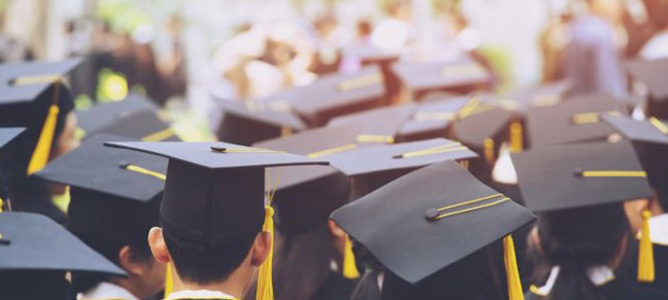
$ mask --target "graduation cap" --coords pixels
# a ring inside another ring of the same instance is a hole
[[[26,130],[23,128],[0,128],[0,149],[1,149],[6,145],[8,144],[18,136]]]
[[[640,159],[644,169],[647,173],[650,183],[657,191],[661,199],[668,189],[663,182],[668,174],[668,158],[666,154],[668,150],[668,122],[651,117],[646,120],[637,120],[618,114],[604,114],[602,119],[615,130],[633,143],[637,154]]]
[[[427,93],[435,91],[452,91],[461,94],[465,94],[482,88],[491,81],[492,75],[483,67],[470,58],[466,58],[452,62],[400,62],[393,65],[392,70],[401,81],[403,88],[407,90],[411,100],[419,100]]]
[[[517,118],[516,113],[506,107],[494,102],[486,100],[486,98],[476,95],[465,106],[461,108],[453,127],[453,131],[455,139],[460,141],[480,155],[485,158],[484,165],[480,166],[481,171],[489,166],[493,165],[496,160],[501,144],[508,139],[520,140],[521,145],[521,128],[519,133],[515,133],[511,132]]]
[[[520,189],[529,209],[541,212],[618,202],[649,197],[653,195],[645,174],[631,144],[627,142],[609,143],[608,142],[552,146],[528,151],[511,155],[517,172]]]
[[[57,223],[44,216],[32,213],[6,212],[0,214],[0,273],[8,272],[29,271],[33,272],[72,271],[89,272],[125,276],[125,272],[121,269],[91,249]]]
[[[265,206],[265,168],[272,167],[304,165],[327,165],[325,161],[272,150],[253,148],[223,142],[199,142],[195,143],[173,142],[114,142],[105,144],[108,146],[139,151],[169,158],[169,162],[163,198],[160,210],[160,220],[164,232],[174,238],[177,243],[183,243],[204,249],[216,245],[221,245],[259,233],[263,229],[273,233],[273,209],[269,206]],[[261,267],[258,283],[259,293],[268,293],[271,288],[271,257]]]
[[[577,97],[556,105],[547,107],[531,108],[528,112],[526,118],[527,122],[529,143],[532,148],[538,148],[553,145],[578,142],[595,141],[607,140],[610,135],[614,133],[611,128],[600,120],[600,114],[616,111],[616,103],[612,97],[605,95],[588,95]]]
[[[353,238],[364,246],[390,272],[410,284],[418,284],[438,273],[447,271],[449,267],[492,244],[503,239],[507,250],[507,269],[509,281],[510,299],[521,299],[522,291],[517,270],[511,238],[507,238],[512,232],[535,219],[532,214],[503,195],[486,186],[455,162],[445,161],[410,173],[395,180],[362,198],[339,209],[332,214],[331,218]],[[481,270],[465,269],[478,275]]]
[[[295,98],[290,100],[296,113],[300,115],[311,126],[325,125],[329,120],[335,117],[376,107],[382,104],[385,96],[384,81],[382,73],[378,67],[370,66],[352,74],[337,74],[324,76],[307,86],[295,88],[295,90],[287,94]]]
[[[645,86],[648,92],[649,98],[647,109],[648,115],[663,119],[668,119],[668,87],[665,83],[665,79],[668,74],[668,58],[662,58],[651,60],[638,60],[627,62],[626,67],[631,77]]]
[[[222,141],[246,145],[250,145],[257,142],[273,138],[290,135],[291,133],[304,130],[306,126],[300,118],[285,109],[290,107],[278,106],[278,102],[271,102],[267,103],[256,101],[250,101],[243,103],[222,100],[219,102],[222,107],[223,116],[217,132],[218,139]]]
[[[73,101],[69,89],[63,84],[63,77],[74,70],[82,61],[81,59],[70,59],[59,62],[44,62],[10,63],[0,65],[0,127],[26,127],[26,133],[22,137],[31,147],[32,155],[27,166],[27,173],[31,174],[42,168],[47,162],[58,126],[62,126],[66,113],[73,109]]]
[[[350,191],[350,183],[348,178],[336,169],[330,166],[287,166],[289,167],[268,168],[266,173],[275,174],[281,173],[281,180],[278,184],[272,201],[276,207],[280,224],[279,228],[286,234],[290,236],[298,235],[325,223],[332,211],[347,202]],[[255,144],[254,147],[288,152],[323,159],[330,155],[363,147],[380,145],[375,143],[361,144],[356,144],[356,137],[359,132],[355,126],[332,126],[309,130],[284,138],[270,140]]]
[[[625,201],[653,197],[653,191],[648,183],[647,176],[634,152],[632,145],[627,142],[610,143],[600,142],[546,147],[512,155],[519,181],[519,186],[527,208],[539,212],[557,212],[570,209],[582,209]],[[654,262],[648,222],[651,216],[650,211],[643,211],[642,216],[643,221],[642,232],[645,238],[641,239],[639,253],[638,280],[644,282],[654,281]]]
[[[68,213],[70,217],[69,228],[90,245],[100,243],[124,232],[144,228],[148,232],[149,227],[158,225],[158,205],[163,191],[167,162],[164,158],[128,150],[105,147],[103,142],[110,141],[124,142],[133,140],[129,138],[104,134],[99,134],[89,138],[78,148],[56,159],[35,175],[47,181],[69,185],[71,198]]]
[[[405,141],[410,141],[421,140],[440,137],[448,137],[450,126],[455,120],[460,110],[470,101],[470,97],[462,97],[452,98],[446,97],[446,99],[425,101],[417,106],[415,112],[409,120],[405,122],[399,131],[400,140]]]
[[[358,128],[359,132],[357,136],[357,142],[363,143],[368,142],[394,143],[400,129],[406,120],[408,120],[415,110],[416,105],[411,103],[394,106],[377,108],[365,111],[338,117],[331,120],[328,124],[328,126],[348,125],[352,124]]]
[[[388,145],[348,151],[324,157],[335,167],[349,177],[353,177],[354,193],[353,197],[358,197],[383,185],[413,170],[446,160],[456,160],[467,166],[469,160],[478,156],[460,143],[441,138],[428,140]]]
[[[146,98],[137,94],[131,93],[124,99],[120,101],[116,101],[98,104],[86,110],[80,110],[76,112],[78,125],[86,134],[93,134],[110,125],[117,121],[117,120],[135,112],[147,110],[157,112],[158,108],[153,102]]]
[[[122,136],[134,139],[148,142],[169,141],[180,141],[180,139],[175,133],[169,124],[159,118],[156,111],[148,110],[141,110],[120,116],[111,124],[98,130],[89,134],[103,133],[108,134]]]

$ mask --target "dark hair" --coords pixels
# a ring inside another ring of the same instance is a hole
[[[225,242],[204,246],[179,239],[163,227],[163,233],[165,242],[178,274],[184,281],[201,284],[208,284],[226,280],[241,264],[248,254],[258,234],[237,236],[228,238]]]
[[[332,238],[327,223],[324,223],[305,233],[294,236],[285,236],[282,243],[281,247],[276,249],[274,269],[275,277],[275,294],[277,299],[283,299],[304,300],[313,299],[319,289],[330,276],[330,261],[337,256],[332,244]]]
[[[485,294],[491,282],[491,265],[489,262],[487,248],[475,252],[475,253],[455,263],[414,285],[407,282],[388,271],[385,272],[382,290],[382,300],[409,299],[478,299],[481,295]]]
[[[668,150],[668,146],[645,143],[634,143],[634,148],[641,161],[644,170],[647,172],[648,180],[651,185],[654,189],[660,205],[663,210],[668,210],[668,185],[666,185],[664,181],[668,174],[668,158],[666,154]]]
[[[615,203],[546,213],[539,215],[537,226],[540,239],[540,250],[530,247],[529,251],[537,261],[536,279],[544,278],[553,266],[560,266],[560,273],[547,299],[553,300],[578,299],[606,299],[587,276],[587,270],[591,267],[610,264],[619,254],[619,250],[629,231],[629,226],[626,219],[623,204]]]

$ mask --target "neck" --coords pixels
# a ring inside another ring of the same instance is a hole
[[[253,274],[253,268],[241,265],[243,266],[233,272],[228,278],[223,281],[207,283],[199,283],[182,280],[177,273],[173,271],[174,285],[174,290],[175,292],[187,290],[201,290],[218,291],[240,300],[244,296],[245,292],[250,284]]]

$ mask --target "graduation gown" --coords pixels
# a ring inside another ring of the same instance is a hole
[[[322,285],[312,299],[323,300],[348,300],[352,294],[358,282],[358,280],[345,279],[342,275],[336,272],[331,272],[329,277]]]
[[[166,300],[205,300],[203,299],[210,300],[239,300],[224,293],[216,291],[202,290],[196,290],[198,291],[190,290],[181,291],[170,294]]]

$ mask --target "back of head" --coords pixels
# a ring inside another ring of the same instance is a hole
[[[666,154],[668,150],[668,146],[655,144],[641,143],[634,146],[636,152],[640,158],[644,169],[647,173],[648,179],[651,185],[656,190],[656,195],[663,210],[668,212],[668,186],[665,182],[665,178],[668,178],[668,157]]]
[[[161,195],[157,196],[147,204],[137,202],[80,188],[71,187],[70,192],[72,200],[69,211],[70,221],[67,228],[87,245],[110,261],[120,266],[119,253],[123,247],[128,246],[137,261],[148,261],[153,259],[147,240],[148,233],[151,228],[158,225],[158,217],[157,213]],[[72,281],[75,292],[85,292],[106,279],[107,275],[88,273],[74,273]]]
[[[437,273],[427,278],[415,285],[406,282],[390,272],[385,272],[382,289],[382,300],[388,300],[411,299],[478,299],[485,291],[491,283],[490,273],[491,269],[487,255],[487,249],[482,249],[461,260]]]
[[[540,241],[541,254],[539,260],[543,270],[547,270],[554,266],[560,266],[559,275],[550,293],[550,299],[554,300],[569,299],[602,299],[598,291],[587,275],[588,269],[599,266],[607,266],[611,267],[615,259],[622,255],[622,247],[629,230],[622,203],[599,205],[581,208],[562,210],[546,213],[540,216],[537,224]]]
[[[178,274],[183,281],[200,284],[208,284],[221,282],[226,280],[241,264],[248,255],[252,245],[258,233],[239,235],[230,238],[223,242],[212,243],[207,246],[190,242],[180,239],[172,234],[163,225],[163,232],[166,245]]]

